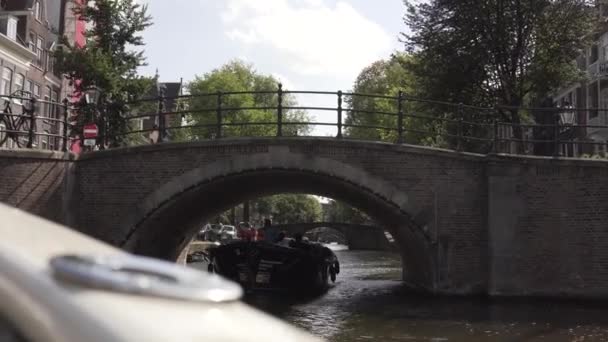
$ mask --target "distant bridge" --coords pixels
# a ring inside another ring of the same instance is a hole
[[[304,234],[309,231],[321,228],[329,228],[339,231],[344,237],[351,250],[386,250],[390,249],[390,243],[386,237],[383,229],[376,226],[335,222],[314,222],[310,223],[302,223],[277,225],[273,227],[281,231],[285,231],[290,235],[298,233]]]

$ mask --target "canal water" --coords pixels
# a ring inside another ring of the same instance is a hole
[[[308,331],[329,341],[485,341],[567,341],[571,342],[608,341],[608,304],[588,302],[582,303],[540,300],[491,300],[479,298],[438,298],[409,294],[399,281],[401,266],[399,255],[386,252],[356,251],[340,250],[336,252],[341,264],[341,271],[335,284],[326,294],[313,298],[301,298],[263,294],[249,295],[244,301],[258,308]]]

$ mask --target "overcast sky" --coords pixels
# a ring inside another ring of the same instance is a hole
[[[295,90],[349,90],[362,68],[379,59],[386,58],[395,50],[403,50],[398,40],[399,33],[405,29],[402,19],[405,10],[401,0],[147,0],[154,23],[144,34],[148,66],[141,68],[141,74],[153,75],[158,67],[161,81],[178,81],[181,77],[186,82],[236,58],[252,63],[259,72],[276,75],[287,88]],[[301,105],[316,105],[327,100],[300,98]]]

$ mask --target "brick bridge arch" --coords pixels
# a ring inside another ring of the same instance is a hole
[[[241,139],[185,144],[164,144],[91,153],[83,156],[30,150],[0,151],[0,170],[4,178],[0,185],[0,201],[73,227],[85,233],[117,245],[121,244],[137,222],[149,224],[163,217],[152,215],[174,202],[172,216],[201,217],[205,197],[241,194],[248,189],[229,189],[216,182],[215,192],[190,196],[194,192],[176,180],[193,170],[211,166],[218,162],[237,164],[245,156],[271,160],[274,153],[294,155],[306,162],[318,158],[332,160],[360,171],[391,186],[392,191],[407,195],[408,216],[422,234],[404,227],[411,246],[419,246],[419,254],[400,246],[403,254],[420,255],[431,264],[423,285],[445,294],[535,295],[604,298],[608,296],[608,270],[605,266],[608,236],[606,221],[608,210],[608,162],[601,160],[571,160],[558,158],[494,155],[482,156],[428,148],[344,140],[301,138]],[[167,222],[163,230],[142,230],[132,236],[148,237],[143,243],[151,246],[166,239],[177,246],[189,231],[180,225],[184,220],[171,219],[171,215],[163,215]],[[158,189],[173,181],[183,195],[171,199],[152,197]],[[307,177],[298,177],[298,170],[290,170],[292,185],[315,180],[313,172],[306,172]],[[156,212],[137,212],[146,204],[158,203]],[[366,199],[365,192],[358,190],[351,200]],[[428,266],[421,261],[421,268],[405,271],[410,274]],[[285,183],[284,179],[276,178],[273,183]],[[248,169],[259,175],[263,170]]]
[[[274,225],[277,230],[284,231],[289,235],[293,235],[297,233],[304,234],[310,231],[320,228],[329,228],[338,231],[344,238],[351,249],[385,250],[390,249],[390,243],[384,233],[384,229],[378,226],[340,222],[308,222],[304,223],[284,224]]]
[[[248,138],[205,142],[155,145],[98,152],[82,156],[76,165],[77,201],[82,209],[74,224],[87,233],[136,253],[175,260],[191,236],[213,215],[245,200],[261,196],[287,192],[311,193],[341,200],[364,211],[389,230],[396,240],[403,258],[404,280],[413,285],[432,290],[442,287],[467,292],[483,287],[486,280],[482,247],[484,215],[483,158],[425,148],[380,143],[316,138]],[[449,257],[453,246],[458,247],[457,256]]]

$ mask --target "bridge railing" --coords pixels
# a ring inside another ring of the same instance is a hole
[[[507,153],[557,155],[576,145],[577,151],[605,150],[606,142],[585,139],[591,133],[605,130],[608,136],[608,110],[596,108],[531,108],[502,106],[484,107],[411,97],[400,91],[393,96],[335,91],[296,91],[286,90],[279,84],[276,90],[219,92],[168,97],[163,96],[142,100],[131,104],[135,109],[128,117],[130,129],[115,136],[143,135],[139,143],[156,143],[168,141],[188,141],[234,137],[287,136],[331,136],[337,139],[352,139],[373,140],[431,146],[480,153]],[[571,118],[583,117],[588,114],[600,117],[591,124],[579,124]],[[296,96],[308,98],[308,105],[298,105],[295,101]],[[522,121],[513,121],[517,113]]]
[[[100,134],[96,141],[98,149],[113,146],[159,143],[170,141],[191,141],[237,137],[290,136],[329,136],[339,139],[375,140],[401,144],[410,144],[445,148],[454,150],[481,153],[510,153],[552,155],[590,153],[606,150],[606,142],[586,139],[591,134],[608,136],[608,110],[596,108],[531,108],[500,106],[486,107],[416,98],[399,91],[393,95],[366,94],[337,91],[299,91],[285,90],[280,83],[276,89],[257,91],[236,91],[192,94],[169,97],[162,95],[122,104],[126,126],[119,130],[110,130],[106,119],[98,123]],[[0,117],[0,147],[9,139],[16,141],[20,147],[34,147],[34,141],[40,137],[60,139],[64,151],[70,142],[69,131],[74,128],[68,121],[68,102],[60,104],[23,97],[6,97],[7,103]],[[35,125],[41,121],[58,123],[59,131],[40,131]],[[37,115],[40,105],[54,106],[54,117]],[[11,108],[17,102],[31,106],[22,105],[22,114],[14,114]],[[577,123],[579,116],[584,124]]]
[[[0,96],[0,148],[30,148],[67,151],[70,141],[69,132],[71,128],[68,118],[69,105],[66,99],[62,102],[38,99],[29,92],[19,91],[11,95]]]

